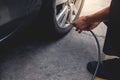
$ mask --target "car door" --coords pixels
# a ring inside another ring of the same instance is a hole
[[[29,19],[29,15],[35,12],[40,10],[41,4],[41,0],[0,0],[0,41],[1,41],[6,38],[13,33],[14,33],[14,32],[17,28],[18,27],[25,25],[23,23],[23,22],[26,23],[25,20],[26,22],[28,17]]]

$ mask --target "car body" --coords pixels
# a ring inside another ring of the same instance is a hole
[[[34,23],[35,20],[38,20],[38,18],[42,19],[44,23],[44,19],[46,20],[47,18],[47,22],[46,23],[50,24],[55,29],[50,28],[50,29],[55,31],[52,31],[56,34],[59,35],[67,33],[71,28],[67,29],[69,28],[62,28],[60,27],[62,31],[63,32],[59,32],[61,30],[58,29],[59,27],[61,25],[57,25],[57,23],[56,16],[57,16],[56,12],[57,10],[60,14],[63,10],[62,9],[64,9],[64,11],[66,10],[63,8],[64,5],[66,8],[67,10],[66,11],[68,12],[68,6],[71,6],[66,4],[68,3],[67,2],[77,1],[75,0],[0,0],[0,42],[4,41],[5,40],[9,37],[13,35],[17,31],[19,31],[19,28],[28,26],[29,25],[32,23]],[[81,1],[80,5],[84,4],[83,3],[82,4],[83,0],[78,0]],[[56,29],[56,25],[58,27],[57,29],[59,30],[57,31]],[[55,6],[58,6],[58,9],[56,9],[57,7]],[[65,20],[64,25],[66,22]],[[43,22],[38,22],[41,23]],[[49,29],[48,26],[47,28]],[[66,12],[63,12],[65,13],[66,13]],[[60,16],[59,14],[58,16]],[[40,17],[41,16],[43,17]],[[55,32],[56,30],[56,33]],[[58,33],[60,34],[57,34]],[[67,7],[66,6],[67,5]]]

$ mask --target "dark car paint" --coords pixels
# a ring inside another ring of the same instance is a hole
[[[1,9],[2,7],[1,11],[2,9],[3,11],[1,12],[4,13],[6,12],[3,12],[4,10],[4,9],[5,7],[8,11],[9,12],[5,14],[8,15],[9,15],[10,19],[11,21],[11,19],[15,19],[25,15],[28,14],[29,14],[33,11],[35,10],[39,10],[41,5],[41,0],[4,0],[0,1],[0,3],[2,3],[0,6]]]
[[[1,39],[12,32],[13,32],[18,28],[22,26],[28,26],[26,25],[30,23],[39,15],[40,7],[41,9],[42,0],[0,0],[0,39]]]

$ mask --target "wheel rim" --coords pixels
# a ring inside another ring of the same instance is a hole
[[[64,28],[68,27],[71,22],[73,22],[73,21],[78,13],[82,0],[66,0],[68,1],[62,4],[57,5],[56,8],[56,20],[60,28]]]

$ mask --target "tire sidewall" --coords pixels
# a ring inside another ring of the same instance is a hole
[[[60,34],[65,34],[69,32],[72,28],[72,26],[70,24],[69,26],[65,28],[61,28],[58,24],[56,19],[56,15],[55,11],[56,7],[56,0],[54,0],[53,5],[54,9],[54,13],[53,16],[54,14],[53,21],[53,22],[55,26],[54,26],[57,33]],[[84,0],[82,0],[77,14],[74,20],[73,21],[77,19],[79,16],[81,12],[83,6]]]

